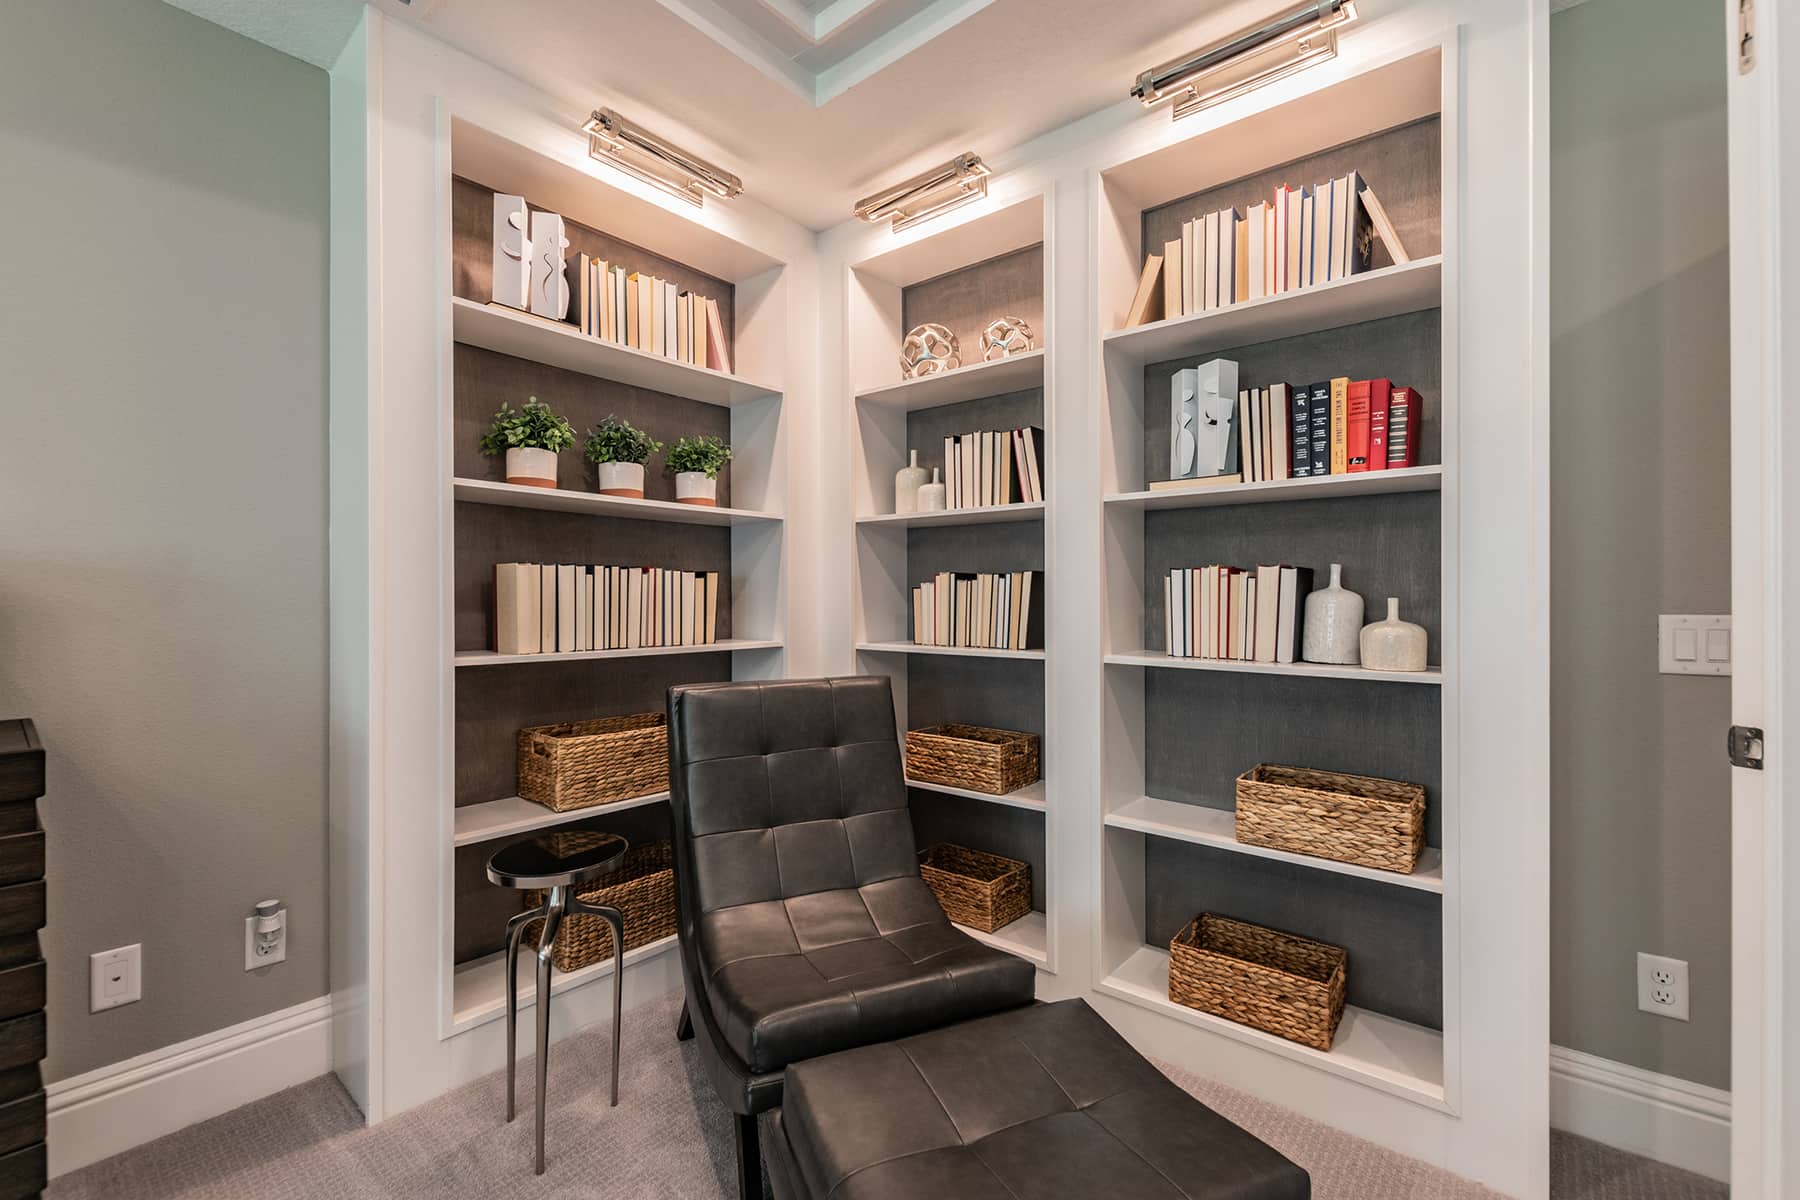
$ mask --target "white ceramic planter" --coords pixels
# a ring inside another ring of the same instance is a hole
[[[1361,661],[1365,668],[1384,671],[1411,672],[1424,671],[1427,666],[1427,633],[1420,625],[1400,620],[1398,599],[1390,596],[1387,600],[1387,616],[1385,620],[1364,626],[1360,635]]]
[[[637,498],[644,498],[645,467],[640,463],[614,462],[597,463],[598,488],[599,494]]]
[[[539,448],[513,448],[506,451],[505,460],[506,482],[510,484],[551,488],[557,488],[557,457],[555,452]]]
[[[703,472],[678,472],[675,477],[676,498],[679,503],[707,506],[716,506],[717,481]]]

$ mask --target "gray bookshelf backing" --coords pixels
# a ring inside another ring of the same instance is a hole
[[[1145,514],[1145,646],[1165,649],[1164,582],[1170,569],[1223,563],[1249,568],[1261,563],[1284,563],[1313,569],[1315,588],[1328,585],[1330,563],[1342,563],[1344,587],[1363,596],[1367,622],[1385,617],[1385,597],[1399,598],[1402,618],[1422,625],[1427,631],[1430,662],[1441,661],[1441,509],[1439,492],[1368,495],[1308,501],[1153,511]]]
[[[963,797],[911,789],[910,800],[915,840],[919,850],[941,842],[948,842],[1027,862],[1031,865],[1033,910],[1046,911],[1046,842],[1044,818],[1035,812]]]
[[[525,907],[525,893],[499,888],[486,880],[485,863],[504,842],[494,842],[456,848],[454,863],[455,910],[454,961],[462,963],[504,950],[505,921]],[[598,828],[624,835],[634,846],[670,838],[670,816],[666,803],[633,808],[608,814],[604,808],[595,810],[594,816],[558,829]],[[521,960],[521,977],[530,979],[531,965],[528,957]]]
[[[731,541],[729,528],[682,525],[458,502],[455,506],[455,647],[460,652],[492,649],[493,567],[500,562],[563,563],[649,566],[720,573],[722,587],[716,634],[720,639],[731,637]]]
[[[908,666],[908,727],[916,729],[947,723],[974,724],[1033,733],[1040,736],[1040,764],[1045,763],[1050,749],[1041,742],[1044,726],[1043,665],[1040,661],[915,655]]]
[[[590,430],[608,415],[617,415],[671,448],[680,435],[713,435],[730,441],[730,413],[728,409],[500,354],[477,347],[456,344],[454,357],[453,470],[457,477],[504,482],[504,457],[482,455],[479,442],[503,401],[518,409],[533,395],[570,421],[578,437],[575,446],[559,455],[559,483],[563,489],[592,492],[597,488],[596,466],[586,461],[582,447]],[[646,463],[646,499],[673,500],[675,479],[663,466],[665,452]],[[719,475],[718,503],[731,504],[731,472],[728,464]]]
[[[1310,155],[1144,211],[1142,218],[1143,245],[1152,253],[1179,236],[1182,222],[1231,206],[1240,210],[1271,198],[1275,187],[1285,184],[1292,187],[1310,186],[1356,170],[1378,197],[1408,254],[1417,260],[1441,251],[1441,215],[1440,118],[1432,116]],[[1374,266],[1392,265],[1391,255],[1377,237]]]
[[[1018,429],[1028,426],[1044,427],[1043,389],[1035,388],[966,402],[910,412],[907,419],[907,449],[919,451],[919,465],[927,470],[944,467],[943,438],[977,431]],[[1040,453],[1048,463],[1047,447],[1040,447]],[[891,503],[891,495],[884,497]]]
[[[1344,375],[1353,379],[1382,378],[1418,389],[1422,399],[1419,464],[1432,466],[1441,462],[1441,420],[1442,374],[1440,309],[1429,310],[1246,346],[1205,356],[1206,360],[1224,358],[1237,363],[1240,388],[1286,383],[1301,385]],[[1148,480],[1168,479],[1171,378],[1177,370],[1205,360],[1194,357],[1147,365],[1145,372],[1145,463]]]
[[[492,666],[456,673],[456,766],[455,803],[462,807],[517,794],[516,733],[524,727],[664,710],[667,688],[678,684],[730,680],[733,664],[728,651],[703,654]]]
[[[1345,948],[1348,952],[1347,995],[1349,1004],[1435,1029],[1442,1028],[1442,916],[1439,896],[1192,844],[1153,838],[1146,838],[1146,943],[1166,950],[1172,937],[1199,912],[1211,912],[1298,934]]]
[[[1293,765],[1401,780],[1424,786],[1427,794],[1426,841],[1432,846],[1441,844],[1441,690],[1430,686],[1203,671],[1153,669],[1144,671],[1146,793],[1157,798],[1230,811],[1235,808],[1235,778],[1258,763]]]
[[[644,272],[678,285],[678,289],[710,297],[719,304],[722,324],[735,352],[735,285],[677,261],[565,217],[566,235],[570,243],[566,254],[571,261],[583,253],[626,268],[628,272]],[[453,294],[484,304],[492,299],[492,200],[494,189],[460,177],[453,177]],[[571,300],[571,316],[577,312],[577,301]]]
[[[961,362],[966,365],[981,361],[980,335],[987,325],[1000,317],[1016,317],[1028,323],[1036,346],[1043,346],[1044,320],[1043,248],[1041,244],[1005,254],[904,288],[902,294],[902,335],[923,322],[942,324],[959,338]]]

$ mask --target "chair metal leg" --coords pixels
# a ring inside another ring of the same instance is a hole
[[[506,1120],[509,1124],[515,1117],[516,1028],[517,1018],[517,954],[524,931],[529,922],[542,916],[545,911],[541,908],[518,914],[509,919],[506,932],[507,960],[506,1053],[507,1065]]]
[[[545,1129],[552,973],[554,945],[565,911],[567,897],[565,888],[552,888],[546,908],[544,929],[537,952],[536,977],[537,987],[536,1006],[536,1102],[535,1159],[534,1174],[544,1174]]]
[[[758,1130],[758,1119],[755,1115],[733,1114],[738,1164],[739,1188],[740,1200],[764,1200],[762,1163]]]
[[[694,1029],[687,1005],[684,999],[678,1019],[676,1034],[677,1040],[685,1042],[694,1039]]]

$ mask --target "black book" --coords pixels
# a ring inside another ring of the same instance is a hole
[[[1311,426],[1310,385],[1289,385],[1288,391],[1290,412],[1289,426],[1291,447],[1290,454],[1290,476],[1295,478],[1308,477],[1311,473]]]
[[[1308,389],[1310,442],[1309,447],[1309,474],[1313,476],[1330,475],[1330,426],[1331,384],[1328,380],[1312,384]]]

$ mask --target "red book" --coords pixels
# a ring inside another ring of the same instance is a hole
[[[1371,393],[1371,380],[1353,380],[1348,384],[1346,420],[1347,473],[1365,472],[1369,470]]]
[[[1370,380],[1370,410],[1368,470],[1382,470],[1388,467],[1388,427],[1391,399],[1391,382],[1386,379]]]
[[[1410,387],[1393,387],[1391,391],[1387,434],[1388,442],[1387,466],[1391,469],[1410,468],[1417,465],[1421,400],[1416,390]]]

